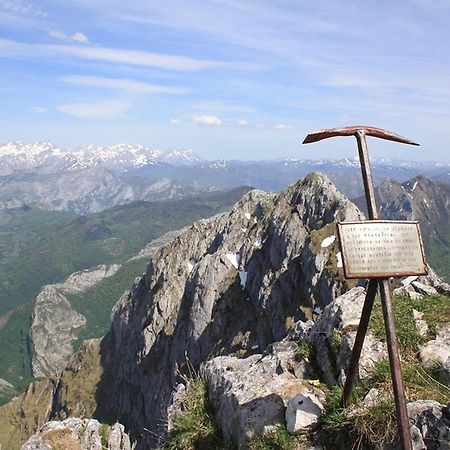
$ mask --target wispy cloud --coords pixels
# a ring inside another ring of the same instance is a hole
[[[57,45],[33,44],[29,44],[11,40],[4,39],[0,39],[0,55],[28,57],[29,58],[68,57],[72,57],[80,59],[129,65],[134,66],[153,67],[170,70],[192,72],[210,69],[251,69],[258,68],[246,63],[226,62],[215,60],[195,58],[186,56],[151,52],[135,50],[106,47]]]
[[[242,126],[246,126],[248,125],[248,121],[244,119],[241,119],[237,121],[237,125]]]
[[[113,119],[121,117],[133,106],[129,102],[115,101],[100,101],[102,102],[86,103],[74,103],[62,105],[58,107],[58,110],[75,117],[86,119]]]
[[[177,118],[171,118],[170,121],[171,124],[175,126],[177,126],[181,124],[181,120]]]
[[[51,37],[60,40],[68,42],[74,42],[86,44],[90,41],[89,40],[85,34],[80,32],[76,32],[72,34],[67,34],[63,32],[55,30],[52,30],[47,34]]]
[[[37,8],[32,4],[23,0],[0,0],[0,7],[4,10],[10,13],[19,15],[41,17],[46,17],[47,13]]]
[[[288,124],[278,124],[274,126],[275,130],[283,131],[287,131],[294,130],[294,127],[292,125]]]
[[[200,115],[198,116],[194,116],[192,120],[193,124],[195,125],[214,126],[218,126],[222,125],[222,122],[220,118],[216,116],[212,115]]]
[[[180,94],[184,94],[188,92],[186,88],[159,85],[147,83],[129,79],[108,78],[102,77],[78,75],[69,75],[58,78],[61,81],[86,86],[98,87],[128,91],[144,93]]]
[[[48,110],[44,107],[40,106],[32,106],[31,109],[34,113],[44,113]]]

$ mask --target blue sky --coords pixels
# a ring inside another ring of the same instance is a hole
[[[110,144],[122,142],[141,143],[157,148],[191,148],[204,158],[257,159],[290,156],[302,158],[336,158],[356,156],[354,139],[343,138],[302,146],[301,142],[307,133],[322,128],[361,124],[385,128],[422,143],[419,148],[370,139],[369,147],[373,156],[449,161],[450,89],[450,0],[361,1],[241,0],[0,0],[0,141],[21,139],[27,141],[49,139],[62,146],[73,146],[85,143]]]

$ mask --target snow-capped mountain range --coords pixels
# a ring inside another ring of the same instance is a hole
[[[200,163],[201,159],[190,149],[184,149],[180,150],[172,149],[164,151],[150,148],[140,144],[120,144],[108,146],[86,145],[75,148],[62,148],[55,146],[51,141],[46,141],[30,144],[18,141],[16,142],[8,142],[0,144],[0,165],[4,167],[27,168],[51,164],[57,162],[63,162],[67,170],[76,170],[96,166],[100,164],[110,164],[135,167],[139,167],[162,163],[177,165],[188,165]]]
[[[279,191],[310,172],[319,171],[327,173],[342,192],[351,198],[362,194],[362,189],[359,161],[355,158],[335,160],[309,160],[293,158],[259,161],[247,161],[225,160],[208,161],[201,158],[190,149],[172,149],[163,151],[138,144],[121,144],[108,146],[88,145],[70,148],[61,148],[48,141],[30,143],[18,142],[0,143],[0,209],[28,206],[50,209],[66,210],[86,214],[116,205],[138,200],[158,200],[170,198],[179,198],[199,193],[242,186],[252,186],[266,190]],[[445,182],[449,180],[450,163],[421,162],[374,159],[372,163],[375,180],[379,182],[387,176],[402,182],[420,174]]]
[[[26,143],[21,141],[0,143],[0,164],[4,166],[13,165],[19,168],[26,168],[48,164],[57,160],[67,161],[68,168],[81,169],[106,163],[134,167],[140,167],[157,164],[168,164],[177,166],[188,165],[207,165],[212,168],[225,168],[231,163],[237,165],[242,165],[258,163],[264,165],[305,166],[323,167],[333,166],[337,168],[353,168],[360,167],[358,158],[327,159],[315,160],[288,158],[259,161],[228,161],[223,159],[214,161],[206,161],[194,153],[192,149],[173,149],[165,150],[155,149],[139,144],[120,144],[105,146],[90,144],[75,147],[61,148],[48,141],[33,143]],[[450,162],[422,162],[382,158],[372,160],[374,166],[411,169],[425,166],[428,169],[445,170],[450,169]]]

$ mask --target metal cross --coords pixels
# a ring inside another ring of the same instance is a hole
[[[372,278],[369,282],[367,289],[363,308],[343,391],[342,404],[347,406],[358,369],[358,365],[377,290],[379,288],[387,339],[387,343],[394,393],[398,429],[402,450],[412,450],[410,427],[407,411],[403,380],[401,371],[398,344],[393,316],[391,295],[387,278]],[[368,212],[369,220],[378,220],[378,214],[375,197],[375,193],[367,145],[366,136],[370,136],[412,145],[420,145],[412,141],[396,134],[382,129],[365,126],[353,126],[342,128],[326,129],[307,135],[302,144],[316,142],[328,138],[338,136],[352,136],[356,137]]]

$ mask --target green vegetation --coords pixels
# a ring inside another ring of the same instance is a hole
[[[374,366],[370,379],[358,383],[353,390],[349,407],[345,409],[341,407],[342,386],[335,386],[327,395],[324,418],[324,428],[332,437],[326,449],[359,448],[373,449],[394,441],[396,436],[396,424],[390,368],[388,361],[380,361]],[[418,346],[435,335],[437,326],[441,323],[448,322],[450,317],[450,299],[445,296],[432,296],[419,301],[404,297],[395,297],[393,302],[394,312],[402,360],[402,369],[408,402],[422,399],[435,400],[446,405],[450,396],[450,388],[442,384],[437,380],[434,367],[424,369],[417,358]],[[384,328],[381,310],[381,305],[376,303],[370,326],[379,339],[385,339]],[[413,309],[424,312],[424,318],[430,325],[430,335],[423,338],[417,331],[412,313]],[[370,389],[377,389],[376,401],[364,408],[360,407]]]
[[[417,346],[429,339],[435,337],[439,325],[450,322],[450,298],[441,295],[429,296],[423,299],[412,299],[404,296],[394,297],[393,302],[394,315],[398,340],[401,351],[405,354],[413,353],[417,351]],[[380,300],[377,297],[374,307],[369,327],[378,339],[385,340],[385,332],[382,312]],[[413,310],[423,312],[423,318],[429,326],[429,335],[425,337],[420,336],[415,323],[413,315]]]
[[[20,395],[7,404],[0,407],[0,444],[2,449],[14,450],[18,450],[28,437],[32,434],[44,423],[49,420],[49,411],[48,406],[51,402],[54,386],[52,380],[43,380],[34,383],[30,387],[26,394]]]
[[[142,275],[148,263],[148,258],[141,258],[127,262],[121,267],[116,274],[104,280],[82,293],[66,295],[73,308],[86,317],[86,325],[80,332],[77,348],[80,342],[85,339],[102,337],[108,330],[111,322],[111,309],[125,291],[130,289],[133,281],[137,277]]]
[[[1,345],[0,350],[1,354],[0,361],[0,377],[5,379],[14,385],[18,391],[23,391],[32,380],[32,375],[28,352],[28,334],[32,307],[32,303],[21,306],[12,312],[6,326],[0,330],[0,341]],[[10,398],[6,397],[1,399],[0,404],[6,403]]]
[[[305,436],[294,436],[289,433],[284,426],[279,426],[272,432],[262,437],[258,437],[251,440],[248,444],[248,450],[299,450],[305,448],[307,441]]]
[[[61,374],[61,378],[55,377],[32,383],[27,392],[20,395],[8,403],[0,407],[0,448],[11,450],[18,450],[25,441],[50,419],[51,410],[49,406],[53,401],[57,402],[63,412],[61,417],[52,417],[52,419],[64,419],[67,412],[73,417],[92,417],[97,408],[96,396],[97,392],[97,387],[102,375],[100,351],[100,342],[96,340],[85,341],[79,352],[74,355],[66,368]],[[54,435],[50,434],[50,438],[55,438],[60,448],[64,449],[73,447],[64,447],[64,433]],[[100,428],[101,437],[105,435],[105,425]],[[60,388],[55,395],[55,387],[58,382]],[[84,430],[80,430],[80,437]]]
[[[421,222],[422,236],[427,260],[431,267],[436,270],[436,272],[448,282],[450,282],[450,224],[446,224],[441,222],[438,227],[435,227],[436,232],[429,232],[428,227],[425,227]]]
[[[105,424],[101,424],[99,430],[99,432],[101,440],[101,444],[105,449],[108,448],[108,444],[109,430],[110,429],[109,425]]]
[[[300,359],[300,358],[311,359],[315,354],[315,350],[313,344],[309,342],[305,341],[301,341],[299,342],[298,343],[298,348],[296,351],[296,357]]]
[[[207,389],[206,382],[200,379],[196,379],[188,384],[188,389],[183,402],[184,410],[174,421],[172,429],[169,434],[164,447],[165,450],[207,450],[211,449],[222,450],[231,450],[233,447],[225,443],[214,421],[212,411],[207,398]]]
[[[87,217],[78,217],[70,213],[38,210],[27,208],[0,211],[0,376],[21,390],[32,380],[28,356],[27,338],[33,301],[43,285],[61,282],[73,272],[93,267],[101,264],[124,263],[151,241],[168,231],[184,227],[201,218],[206,218],[229,208],[247,191],[245,187],[228,192],[222,192],[176,201],[148,202],[141,201],[127,205],[115,207]],[[90,292],[85,301],[81,296],[74,298],[74,307],[87,317],[88,324],[80,338],[99,337],[109,328],[111,307],[125,290],[129,289],[135,276],[141,275],[145,267],[145,260],[127,263],[112,280],[106,281]]]

